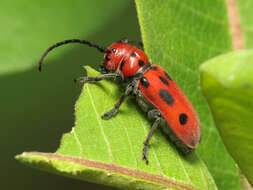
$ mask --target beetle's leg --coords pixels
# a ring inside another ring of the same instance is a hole
[[[127,87],[124,93],[116,103],[113,108],[109,111],[103,114],[102,117],[104,119],[108,119],[117,113],[118,110],[120,106],[125,99],[126,97],[130,95],[134,88],[134,84],[132,83],[130,83]]]
[[[127,43],[139,46],[140,47],[143,49],[144,46],[142,42],[140,41],[132,41],[126,38],[123,38],[119,40],[118,43]]]
[[[81,77],[74,79],[74,82],[86,83],[87,82],[95,82],[108,78],[115,78],[115,79],[119,77],[120,77],[122,76],[116,73],[106,73],[108,74],[103,74],[99,76],[95,77]]]
[[[157,128],[159,125],[161,121],[161,114],[157,109],[153,109],[148,112],[148,116],[150,119],[154,119],[155,117],[155,121],[152,126],[150,131],[149,132],[149,133],[144,142],[144,146],[142,155],[142,159],[146,161],[146,164],[148,164],[148,155],[147,157],[148,149],[148,145],[151,138],[154,132]]]

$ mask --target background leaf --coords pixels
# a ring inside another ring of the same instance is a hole
[[[202,141],[197,150],[198,155],[204,160],[209,170],[213,176],[219,189],[240,189],[237,170],[234,162],[226,150],[213,122],[209,109],[198,87],[199,76],[198,69],[201,63],[209,59],[218,55],[233,50],[232,37],[230,34],[230,28],[227,10],[227,5],[225,0],[204,1],[170,0],[172,1],[160,0],[156,1],[146,0],[136,0],[142,35],[145,46],[145,50],[152,62],[162,65],[171,75],[183,90],[195,107],[199,115],[202,125]]]
[[[75,126],[70,133],[64,135],[60,147],[55,154],[25,153],[17,157],[20,160],[33,166],[62,174],[69,175],[73,177],[113,186],[123,189],[167,189],[169,186],[177,189],[216,189],[216,186],[203,162],[197,158],[194,153],[188,157],[180,156],[176,150],[171,145],[165,135],[157,131],[154,135],[151,141],[149,153],[149,166],[141,158],[143,143],[150,129],[150,124],[145,115],[137,106],[135,101],[131,100],[121,106],[120,111],[115,117],[109,120],[103,120],[101,117],[102,113],[112,108],[115,103],[123,92],[117,84],[107,81],[103,81],[96,84],[86,84],[82,93],[76,105],[76,117]],[[90,76],[99,75],[94,70],[87,69]],[[84,167],[78,169],[78,164]],[[121,180],[123,174],[126,179]],[[80,158],[78,162],[74,158]],[[101,174],[101,169],[105,170]],[[93,164],[89,163],[93,160]]]
[[[240,24],[242,29],[244,41],[244,47],[247,49],[253,48],[253,18],[253,11],[252,13],[253,5],[253,1],[249,0],[238,0],[235,2],[237,2],[240,21]]]
[[[76,1],[71,3],[60,0],[57,6],[52,7],[53,2],[47,1],[42,2],[27,0],[21,2],[15,0],[10,2],[1,1],[0,11],[1,33],[1,38],[0,48],[1,50],[12,45],[14,47],[13,39],[20,39],[23,43],[17,46],[22,49],[22,55],[20,56],[18,48],[13,48],[8,51],[1,51],[0,68],[0,84],[1,88],[0,99],[1,126],[0,141],[0,148],[3,152],[0,161],[1,173],[0,171],[1,184],[1,188],[10,190],[19,189],[33,190],[56,189],[78,189],[82,188],[93,189],[113,189],[100,185],[66,178],[32,169],[24,166],[13,159],[16,154],[28,150],[38,150],[46,152],[54,152],[59,145],[62,134],[69,131],[74,122],[74,116],[73,111],[74,105],[80,93],[80,87],[73,83],[73,78],[83,74],[82,65],[92,65],[97,69],[102,60],[101,54],[95,50],[84,46],[75,44],[60,48],[50,54],[45,61],[44,72],[39,73],[37,69],[37,63],[43,51],[54,42],[68,38],[78,37],[92,41],[104,46],[108,45],[112,42],[126,36],[134,40],[140,38],[140,36],[134,3],[117,1],[112,1],[110,6],[107,2],[105,6],[102,1]],[[39,15],[46,14],[41,12],[41,8],[45,12],[49,15],[48,22],[55,22],[48,27],[42,23],[47,21]],[[65,20],[73,20],[75,27],[69,27],[70,23],[65,25],[66,29],[59,29],[60,24],[64,25]],[[11,21],[15,18],[20,21],[20,29],[14,27]],[[76,13],[66,11],[72,7],[72,5],[77,3],[81,8],[75,9]],[[8,61],[9,62],[2,61],[7,57],[18,60],[14,62]],[[20,66],[24,62],[26,65],[26,58],[32,59],[27,66]],[[7,64],[10,72],[1,72]],[[44,26],[37,30],[33,29],[33,25],[40,26]],[[13,64],[19,68],[12,69]],[[85,11],[87,8],[94,11]],[[26,12],[31,7],[34,9]],[[34,18],[34,23],[29,22]],[[37,6],[43,3],[43,7]],[[66,14],[69,18],[61,15]],[[97,26],[94,20],[99,24]],[[91,31],[89,26],[93,27]],[[13,34],[12,36],[5,32]],[[36,52],[31,50],[36,49]]]
[[[211,108],[216,123],[220,133],[228,150],[250,182],[253,184],[253,169],[252,165],[253,155],[253,129],[252,125],[253,121],[253,105],[252,101],[253,93],[253,50],[244,50],[223,55],[208,61],[201,66],[201,88]]]
[[[126,6],[126,2],[119,3],[115,0],[111,1],[110,4],[104,1],[95,0],[92,4],[87,1],[82,1],[80,0],[73,2],[65,0],[58,0],[54,1],[46,0],[38,2],[34,2],[30,0],[20,1],[14,1],[2,0],[1,3],[0,14],[1,34],[0,41],[1,45],[0,47],[1,67],[0,74],[7,74],[11,72],[22,71],[32,68],[37,61],[39,56],[45,49],[48,46],[55,42],[70,38],[78,38],[89,35],[96,31],[96,28],[103,26],[106,21],[113,15]],[[56,58],[62,55],[63,51],[59,51],[49,58]],[[96,17],[96,23],[92,18]],[[15,52],[15,54],[10,54],[10,52]],[[99,4],[102,6],[97,6]]]

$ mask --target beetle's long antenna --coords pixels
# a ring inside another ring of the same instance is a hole
[[[97,45],[85,40],[75,39],[69,39],[71,40],[66,40],[59,42],[56,43],[48,48],[43,54],[40,59],[38,69],[40,72],[42,68],[43,59],[44,60],[48,53],[57,47],[70,43],[78,43],[87,45],[91,47],[93,47],[97,49],[101,52],[103,53],[110,52],[110,50],[106,48],[101,47]]]

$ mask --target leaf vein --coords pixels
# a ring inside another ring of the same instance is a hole
[[[202,180],[205,187],[205,189],[209,189],[206,181],[203,173],[202,168],[203,164],[201,162],[201,166],[199,168],[201,175]]]
[[[177,159],[179,162],[182,168],[187,179],[187,181],[191,182],[192,184],[192,182],[183,164],[181,159],[180,158],[178,154],[176,154]]]
[[[200,16],[210,21],[221,25],[225,25],[226,23],[225,21],[219,20],[212,17],[202,12],[197,10],[198,9],[195,9],[187,4],[183,3],[182,2],[182,1],[177,0],[173,0],[183,8],[190,11],[194,14],[198,16]]]
[[[100,117],[95,106],[94,101],[90,92],[88,85],[87,86],[87,92],[89,95],[92,106],[96,115],[97,120],[101,130],[101,132],[107,146],[107,149],[113,163],[114,159],[112,153],[112,152],[109,141],[108,140],[106,136],[102,125],[100,119]]]
[[[73,128],[73,131],[72,129],[74,137],[77,142],[77,143],[79,146],[80,151],[81,155],[81,157],[84,157],[84,153],[83,148],[77,135],[75,131],[75,128]]]

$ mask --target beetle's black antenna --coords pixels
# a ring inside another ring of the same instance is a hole
[[[56,43],[48,48],[43,54],[40,59],[38,69],[40,72],[42,69],[42,65],[43,61],[49,52],[56,48],[57,47],[70,43],[78,43],[87,45],[91,47],[93,47],[97,49],[101,52],[103,53],[110,52],[112,52],[109,49],[102,47],[99,46],[90,42],[85,40],[75,39],[69,39],[71,40],[66,40],[59,42]]]

